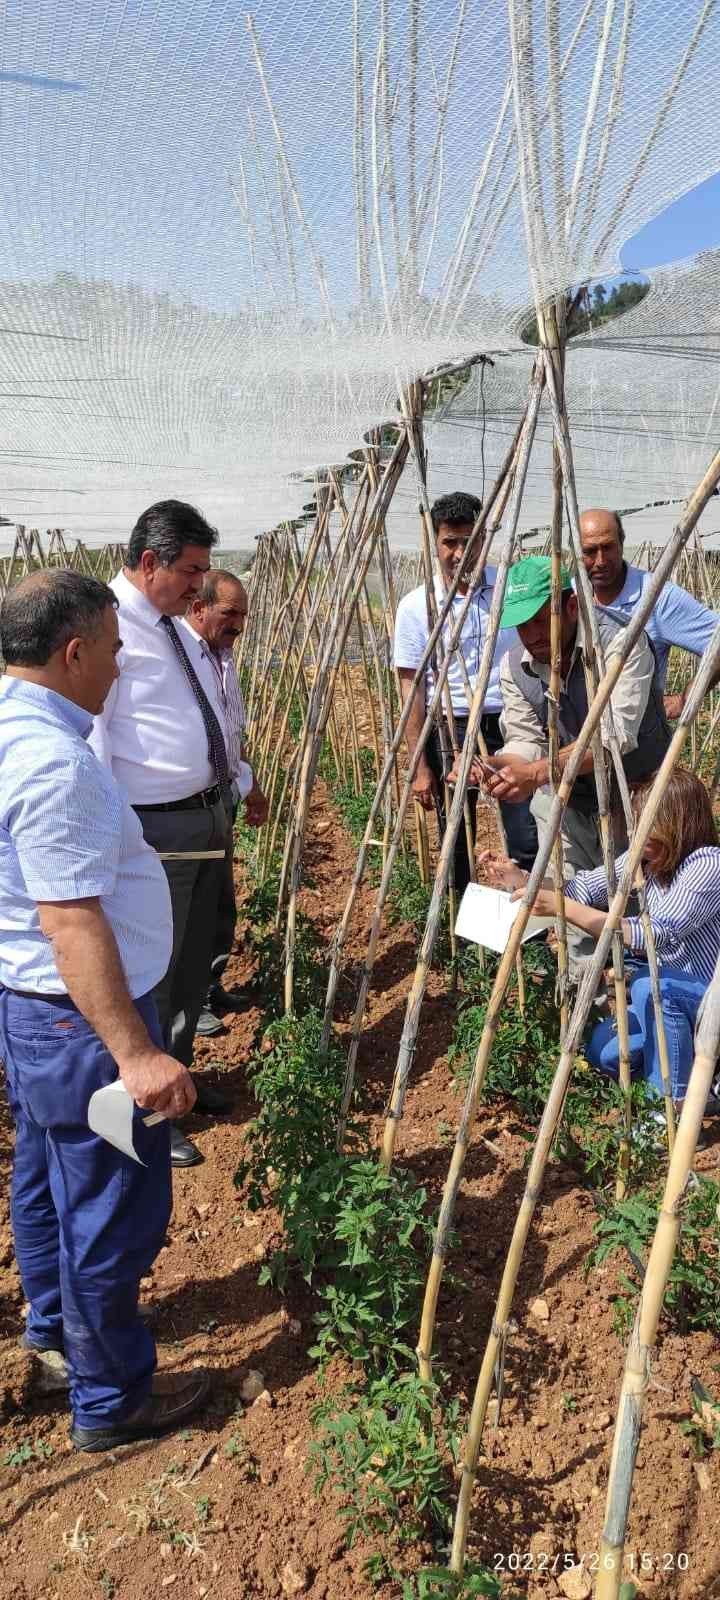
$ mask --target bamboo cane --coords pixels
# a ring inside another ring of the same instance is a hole
[[[310,799],[321,743],[328,717],[340,660],[349,629],[352,610],[362,589],[378,535],[378,510],[384,512],[395,488],[408,452],[407,436],[403,433],[399,438],[375,496],[368,509],[366,521],[367,530],[349,560],[347,574],[337,598],[322,657],[314,683],[306,723],[306,742],[300,774],[296,812],[288,837],[291,841],[286,857],[289,877],[288,915],[285,969],[285,1003],[287,1012],[292,1009],[294,961],[294,936],[297,896],[300,886],[303,843]],[[343,612],[349,601],[350,611],[343,620]]]
[[[429,1382],[431,1374],[432,1333],[455,1204],[508,980],[539,888],[543,880],[552,850],[552,843],[577,774],[627,658],[652,611],[667,576],[720,478],[720,451],[692,495],[624,634],[622,646],[603,676],[551,806],[546,835],[542,841],[506,949],[499,966],[486,1014],[483,1032],[472,1069],[441,1204],[424,1300],[417,1354],[422,1379]],[[571,1062],[615,926],[609,917],[580,989],[566,1037],[563,1060]],[[675,751],[669,770],[679,757],[688,723],[702,697],[697,692],[698,683],[705,684],[707,653],[660,772]],[[622,881],[627,881],[630,861],[634,871],[642,853],[635,848],[647,814],[647,806],[631,844]],[[720,654],[712,643],[710,654],[712,667]],[[573,1023],[578,1014],[583,1017],[574,1040]]]
[[[402,1114],[407,1083],[413,1059],[421,1008],[438,927],[441,907],[449,870],[450,859],[464,805],[464,798],[498,632],[507,576],[514,549],[521,500],[543,387],[542,362],[538,362],[532,382],[530,398],[520,443],[508,532],[496,577],[487,633],[482,652],[464,748],[460,758],[456,787],[440,855],[432,897],[406,1012],[383,1138],[381,1163],[387,1168],[391,1163],[396,1139],[397,1127]]]
[[[505,481],[512,481],[513,463],[523,427],[522,420],[477,522],[457,574],[448,591],[412,681],[411,692],[401,710],[389,753],[372,804],[346,904],[333,940],[322,1037],[326,1048],[329,1038],[339,975],[340,959],[356,898],[365,871],[368,845],[375,828],[386,786],[395,767],[396,757],[410,713],[412,698],[418,685],[424,681],[426,666],[434,648],[437,632],[446,624],[459,584],[471,569],[468,592],[450,633],[447,655],[438,674],[438,680],[448,669],[450,655],[458,640],[471,602],[472,591],[485,564],[488,545],[484,543],[478,556],[474,544],[483,531],[490,515],[501,500]],[[375,918],[381,917],[395,853],[403,837],[404,809],[408,802],[412,780],[432,725],[432,721],[441,696],[442,684],[438,681],[435,686],[419,741],[410,765],[403,795],[397,799],[398,818],[394,835],[385,859],[383,876],[376,903]]]
[[[701,1018],[698,1025],[694,1060],[667,1175],[658,1221],[641,1290],[639,1306],[629,1344],[617,1412],[595,1596],[597,1600],[618,1600],[622,1579],[624,1549],[634,1473],[653,1354],[666,1286],[681,1230],[683,1201],[686,1196],[704,1111],[720,1049],[720,958],[710,987],[704,999]]]
[[[477,1382],[471,1416],[456,1515],[450,1569],[458,1573],[463,1569],[471,1498],[485,1417],[500,1346],[507,1333],[507,1325],[524,1249],[541,1189],[542,1181],[573,1068],[575,1054],[602,967],[624,910],[666,783],[680,757],[689,724],[703,696],[693,691],[643,810],[618,888],[611,902],[608,915],[579,992],[535,1142],[526,1185],[506,1261],[492,1323]],[[720,658],[720,626],[705,656],[697,681],[705,687]],[[549,855],[548,846],[540,854]]]

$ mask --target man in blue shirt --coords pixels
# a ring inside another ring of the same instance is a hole
[[[581,545],[583,560],[598,605],[612,608],[630,618],[641,599],[651,574],[624,561],[623,552],[625,535],[620,515],[609,509],[589,509],[580,516]],[[655,651],[660,685],[664,690],[671,647],[677,646],[696,656],[702,656],[720,620],[718,616],[681,587],[669,582],[663,588],[645,627]],[[672,721],[680,717],[690,685],[682,693],[665,696],[665,713]]]
[[[179,1426],[204,1400],[208,1386],[206,1373],[155,1375],[155,1343],[138,1315],[138,1287],[162,1245],[171,1209],[169,1122],[146,1127],[138,1108],[171,1117],[190,1110],[196,1095],[186,1066],[166,1053],[151,992],[167,969],[173,943],[170,898],[164,870],[123,792],[85,742],[117,673],[119,638],[115,596],[107,586],[77,572],[38,571],[9,591],[0,610],[0,646],[7,670],[0,683],[0,1041],[16,1135],[11,1204],[16,1253],[29,1308],[24,1343],[40,1362],[68,1371],[75,1448],[98,1451]],[[119,1076],[135,1104],[133,1136],[137,1163],[89,1130],[89,1097]]]

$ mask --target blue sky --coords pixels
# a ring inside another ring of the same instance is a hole
[[[701,250],[720,247],[720,174],[716,174],[676,201],[659,216],[647,224],[623,246],[621,255],[624,268],[649,268],[689,257]]]

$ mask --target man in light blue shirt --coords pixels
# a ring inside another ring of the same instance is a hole
[[[0,646],[7,670],[0,683],[0,1041],[16,1135],[11,1201],[16,1254],[29,1307],[24,1344],[44,1366],[69,1381],[75,1447],[93,1452],[170,1430],[195,1411],[207,1393],[206,1374],[169,1375],[155,1384],[155,1343],[137,1313],[139,1284],[163,1243],[171,1207],[168,1121],[147,1128],[137,1108],[174,1116],[189,1110],[196,1096],[186,1067],[165,1052],[152,993],[167,968],[173,944],[170,899],[164,870],[123,792],[86,743],[87,735],[117,674],[119,639],[115,597],[106,585],[79,573],[57,570],[37,572],[9,591],[0,610]],[[89,1130],[89,1097],[119,1076],[135,1104],[133,1141],[141,1159],[137,1163]]]
[[[592,585],[596,603],[622,613],[629,619],[640,601],[651,574],[626,562],[623,555],[625,535],[620,515],[609,509],[589,509],[580,516],[581,545],[583,561]],[[660,686],[665,688],[670,651],[674,645],[698,657],[704,653],[720,620],[719,616],[679,586],[669,582],[664,586],[644,628],[655,649]],[[690,685],[683,692],[665,697],[665,713],[674,720],[680,716]]]

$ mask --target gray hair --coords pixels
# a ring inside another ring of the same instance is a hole
[[[117,599],[107,584],[93,577],[68,569],[41,569],[27,576],[7,592],[0,609],[0,651],[6,666],[44,667],[51,657],[74,638],[98,636],[106,608],[117,606]]]

